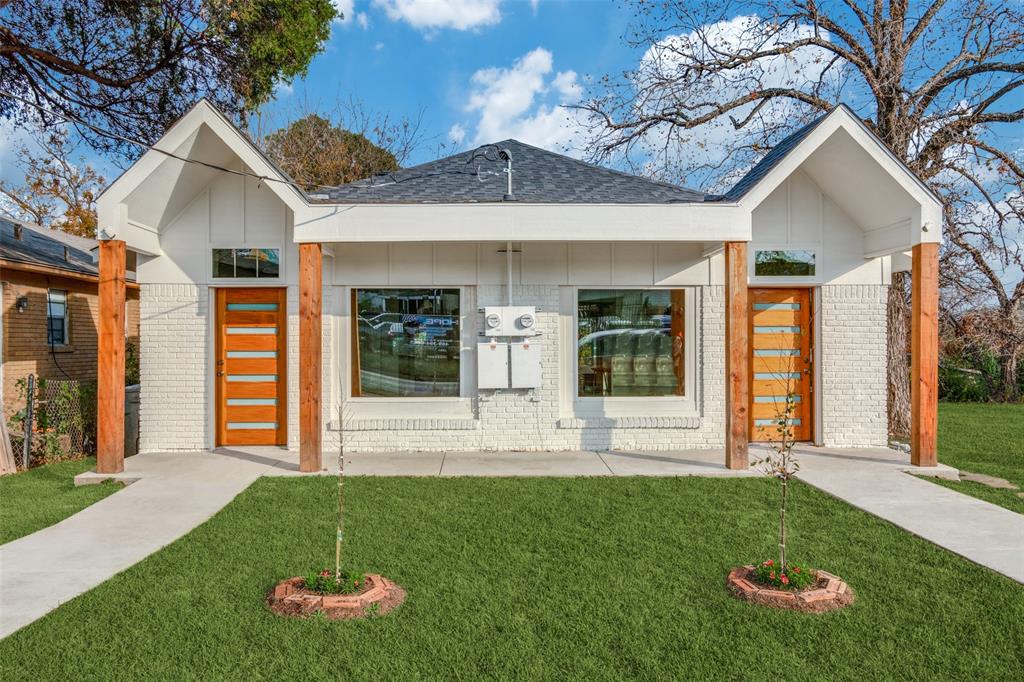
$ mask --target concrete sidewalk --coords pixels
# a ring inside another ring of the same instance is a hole
[[[1004,508],[932,483],[909,473],[957,479],[957,471],[944,465],[931,469],[921,469],[910,466],[904,454],[887,449],[849,451],[799,447],[795,450],[802,467],[797,478],[827,493],[976,563],[1024,583],[1024,516]],[[759,449],[752,446],[752,457],[757,456]]]
[[[0,546],[0,639],[39,618],[63,603],[96,586],[182,536],[212,516],[260,476],[267,467],[242,461],[209,456],[176,454],[172,455],[139,455],[125,460],[131,475],[120,477],[133,483],[57,524]]]

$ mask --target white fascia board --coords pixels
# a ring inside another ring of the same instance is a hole
[[[412,242],[477,241],[699,241],[751,241],[751,214],[735,204],[711,202],[704,204],[612,204],[392,204],[314,205],[295,215],[294,242]]]
[[[920,205],[920,213],[915,217],[911,245],[924,242],[940,242],[942,225],[942,203],[933,191],[904,166],[875,136],[857,117],[844,107],[838,107],[833,111],[777,165],[746,194],[739,201],[739,205],[752,211],[780,185],[816,150],[841,127]]]

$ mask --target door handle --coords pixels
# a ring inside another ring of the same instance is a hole
[[[219,377],[225,376],[223,375],[225,374],[221,371],[219,371],[215,374]]]

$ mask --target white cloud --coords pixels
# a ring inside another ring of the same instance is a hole
[[[777,26],[754,14],[702,26],[699,31],[667,36],[646,51],[635,70],[632,80],[637,93],[634,115],[686,108],[691,117],[710,111],[712,107],[759,88],[793,88],[807,91],[810,84],[820,80],[833,55],[823,48],[810,46],[799,49],[790,54],[759,59],[745,66],[710,75],[687,68],[695,63],[713,60],[712,49],[717,54],[735,54],[754,45],[763,50],[811,36],[815,30],[811,25],[798,25],[775,33]],[[767,130],[790,128],[808,113],[807,106],[782,98],[769,101],[743,129],[737,130],[728,116],[720,116],[705,124],[690,130],[670,129],[668,125],[652,128],[641,142],[639,152],[649,158],[648,173],[658,171],[667,166],[675,170],[715,167],[736,150],[740,141],[755,142]],[[750,158],[726,178],[717,171],[707,171],[708,177],[695,176],[687,180],[699,184],[712,179],[718,180],[717,190],[730,184],[749,167]],[[756,106],[752,103],[730,111],[732,119],[743,120]],[[839,84],[840,70],[833,67],[826,82]],[[819,35],[828,41],[828,34],[822,31]]]
[[[385,47],[385,43],[383,42],[378,42],[374,44],[373,49],[376,51],[380,51],[384,49]]]
[[[428,30],[447,28],[459,30],[467,30],[495,24],[502,20],[499,8],[500,0],[374,0],[374,6],[381,8],[391,20],[405,22],[417,29]]]
[[[510,68],[491,67],[478,70],[471,76],[471,90],[465,110],[477,115],[473,144],[483,144],[511,137],[537,146],[563,152],[574,144],[580,132],[571,113],[562,106],[579,102],[583,91],[576,73],[570,70],[553,73],[553,57],[550,51],[539,47],[517,59]],[[457,123],[464,133],[465,128]]]
[[[335,9],[336,9],[340,16],[335,19],[336,22],[341,23],[348,23],[352,21],[354,17],[354,8],[355,0],[332,0]]]
[[[340,15],[334,22],[349,26],[357,24],[363,29],[369,28],[369,15],[365,12],[357,12],[355,6],[355,0],[332,0],[334,7]]]
[[[530,2],[531,8],[534,14],[535,15],[536,15],[539,5],[539,1],[541,0],[530,0]]]
[[[461,145],[466,136],[466,128],[460,123],[453,124],[448,133],[449,139],[457,146]]]

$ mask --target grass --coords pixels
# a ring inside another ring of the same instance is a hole
[[[967,472],[986,474],[1005,479],[1018,486],[1018,490],[995,489],[976,482],[955,482],[929,478],[930,481],[1024,514],[1024,499],[1016,494],[1024,491],[1024,404],[965,404],[941,403],[939,407],[939,461]]]
[[[857,591],[857,603],[843,611],[820,615],[781,612],[740,602],[727,594],[723,582],[730,566],[774,556],[777,490],[769,479],[468,479],[355,478],[347,481],[347,569],[380,571],[408,589],[408,602],[387,617],[360,621],[285,620],[270,614],[262,599],[276,580],[332,564],[334,479],[260,479],[221,512],[187,536],[0,642],[0,678],[13,680],[290,679],[329,680],[694,678],[699,679],[1017,679],[1024,666],[1024,587],[955,556],[802,484],[794,484],[790,544],[793,559],[842,574]]]
[[[52,463],[0,478],[0,544],[19,538],[56,523],[72,515],[121,488],[120,484],[110,482],[94,485],[75,487],[73,481],[75,475],[95,468],[95,458],[86,458]]]

